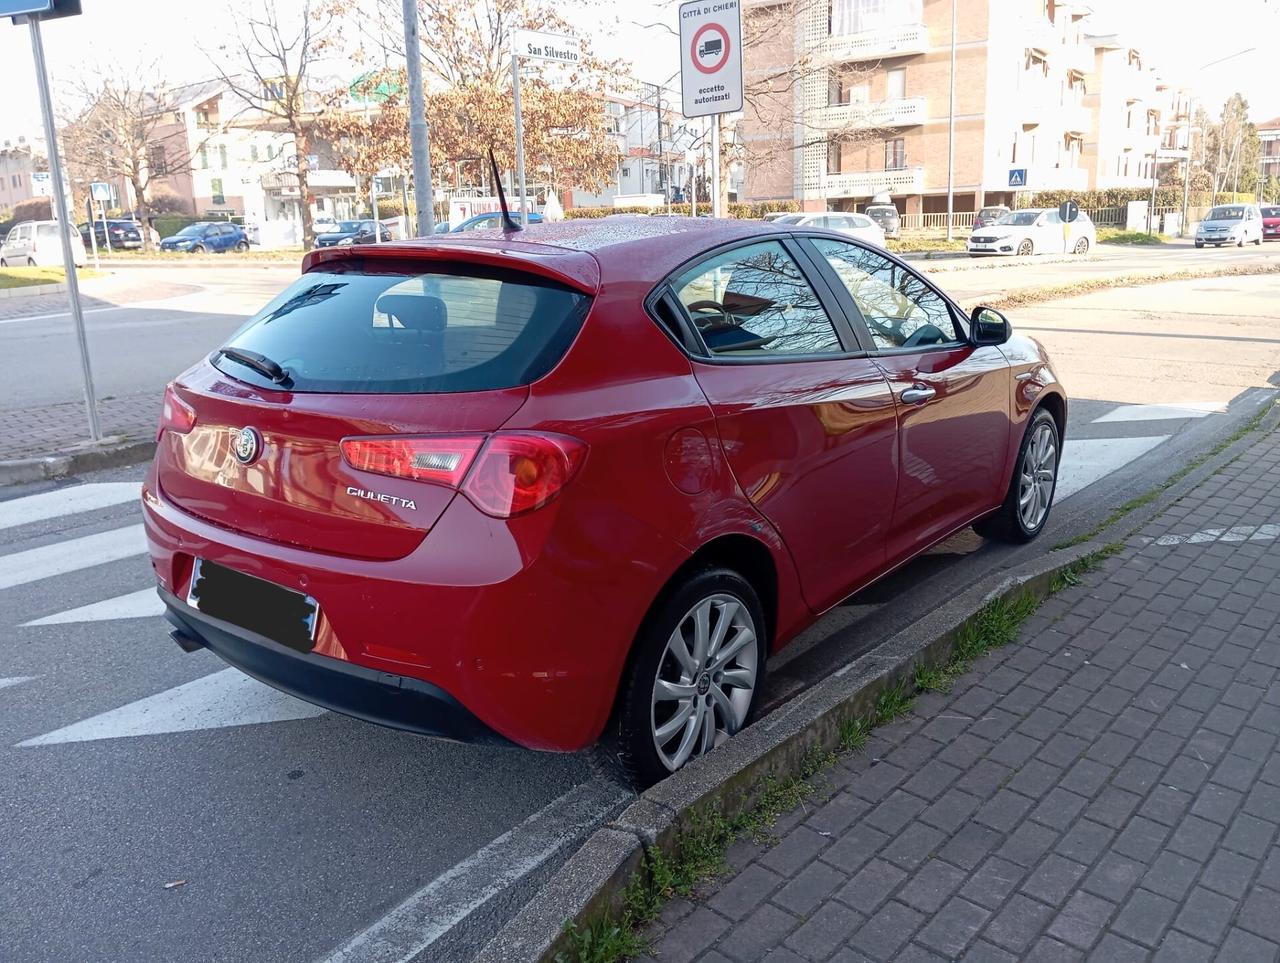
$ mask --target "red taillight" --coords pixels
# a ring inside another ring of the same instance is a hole
[[[550,502],[572,478],[585,458],[586,444],[562,435],[511,432],[494,435],[481,453],[463,488],[464,494],[482,511],[495,517],[506,518],[532,511]]]
[[[444,485],[455,488],[460,485],[485,439],[484,435],[463,435],[459,436],[387,437],[347,438],[341,444],[344,459],[354,468],[375,473]]]
[[[570,437],[548,433],[501,432],[487,438],[483,435],[349,438],[341,442],[343,457],[354,469],[444,485],[461,491],[478,509],[494,517],[507,518],[534,510],[550,502],[572,478],[585,458],[587,445]]]
[[[156,435],[157,443],[166,429],[183,434],[189,433],[196,424],[196,414],[193,408],[180,399],[177,395],[174,386],[171,384],[166,387],[163,398],[162,411]]]

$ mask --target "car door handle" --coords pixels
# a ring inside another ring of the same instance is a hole
[[[936,393],[935,389],[926,385],[917,384],[903,391],[900,396],[901,399],[904,403],[917,405],[926,403],[935,397]]]

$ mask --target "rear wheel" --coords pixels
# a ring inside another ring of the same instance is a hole
[[[975,523],[973,528],[984,537],[1019,543],[1031,541],[1043,530],[1048,518],[1056,485],[1060,452],[1060,436],[1056,421],[1048,410],[1040,408],[1032,416],[1022,442],[1004,502],[999,509]]]
[[[1022,240],[1017,249],[1017,254],[1025,256],[1033,254],[1034,247],[1032,241],[1028,238]]]
[[[7,260],[3,258],[0,258],[0,268],[6,268],[9,266]]]
[[[249,246],[248,242],[242,240],[236,244],[235,249],[237,252],[242,253],[249,251]]]
[[[750,721],[764,677],[766,633],[762,607],[753,587],[738,574],[721,566],[698,571],[657,605],[639,632],[631,661],[622,681],[617,707],[599,749],[635,786],[648,787],[731,737]]]
[[[1089,249],[1089,242],[1087,238],[1082,237],[1078,239],[1074,248],[1074,253],[1078,255],[1082,255],[1087,253]]]
[[[34,258],[28,256],[27,261],[27,265],[33,268],[38,266]]]

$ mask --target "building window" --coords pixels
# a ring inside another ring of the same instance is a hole
[[[211,183],[212,203],[216,205],[221,205],[225,204],[225,196],[223,192],[223,182],[221,178],[212,178]]]
[[[153,145],[148,150],[148,165],[150,172],[153,176],[166,176],[169,172],[166,151],[162,145]]]
[[[250,144],[250,158],[251,162],[257,162],[259,159],[259,152],[257,144]]]
[[[906,68],[896,68],[888,71],[886,75],[887,84],[886,100],[900,100],[906,98]]]
[[[218,146],[219,168],[225,170],[228,166],[228,160],[227,147],[223,145]]]
[[[844,35],[884,29],[899,26],[918,24],[923,21],[923,0],[830,0],[828,8],[828,28],[831,35]]]
[[[16,188],[21,187],[21,175],[16,174],[11,177],[12,186]]]
[[[827,174],[838,174],[842,172],[842,158],[841,145],[837,139],[829,139],[827,146]]]
[[[905,140],[901,138],[896,138],[885,141],[885,170],[901,170],[906,168],[905,147]]]
[[[198,159],[200,169],[207,170],[209,166],[207,147],[202,144],[198,150]]]

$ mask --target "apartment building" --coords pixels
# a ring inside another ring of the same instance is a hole
[[[1154,74],[1111,39],[1088,34],[1090,7],[1077,0],[967,0],[956,5],[954,159],[955,211],[972,211],[985,204],[1014,204],[1017,192],[1132,185],[1150,172],[1141,157],[1154,158],[1162,110],[1155,108],[1157,84]],[[952,41],[952,0],[785,0],[800,11],[793,40],[753,44],[757,62],[745,65],[749,76],[775,71],[789,61],[817,65],[798,87],[790,134],[795,149],[747,173],[746,192],[749,199],[796,198],[808,209],[860,207],[876,195],[887,195],[907,214],[946,212]],[[747,144],[777,136],[777,128],[749,104],[742,123]],[[747,10],[765,10],[780,0],[753,0]],[[1116,91],[1098,93],[1109,80]]]
[[[17,203],[35,196],[31,174],[35,171],[35,158],[31,145],[6,141],[0,149],[0,209],[9,210]]]
[[[1261,145],[1260,170],[1264,183],[1271,177],[1280,178],[1280,116],[1258,125],[1257,130]]]
[[[1086,34],[1085,41],[1094,50],[1094,67],[1089,73],[1085,101],[1092,115],[1092,124],[1084,148],[1082,161],[1087,169],[1090,189],[1149,187],[1156,174],[1158,149],[1173,150],[1177,145],[1171,138],[1179,118],[1180,100],[1178,93],[1160,80],[1153,69],[1144,63],[1141,53],[1114,35]]]

